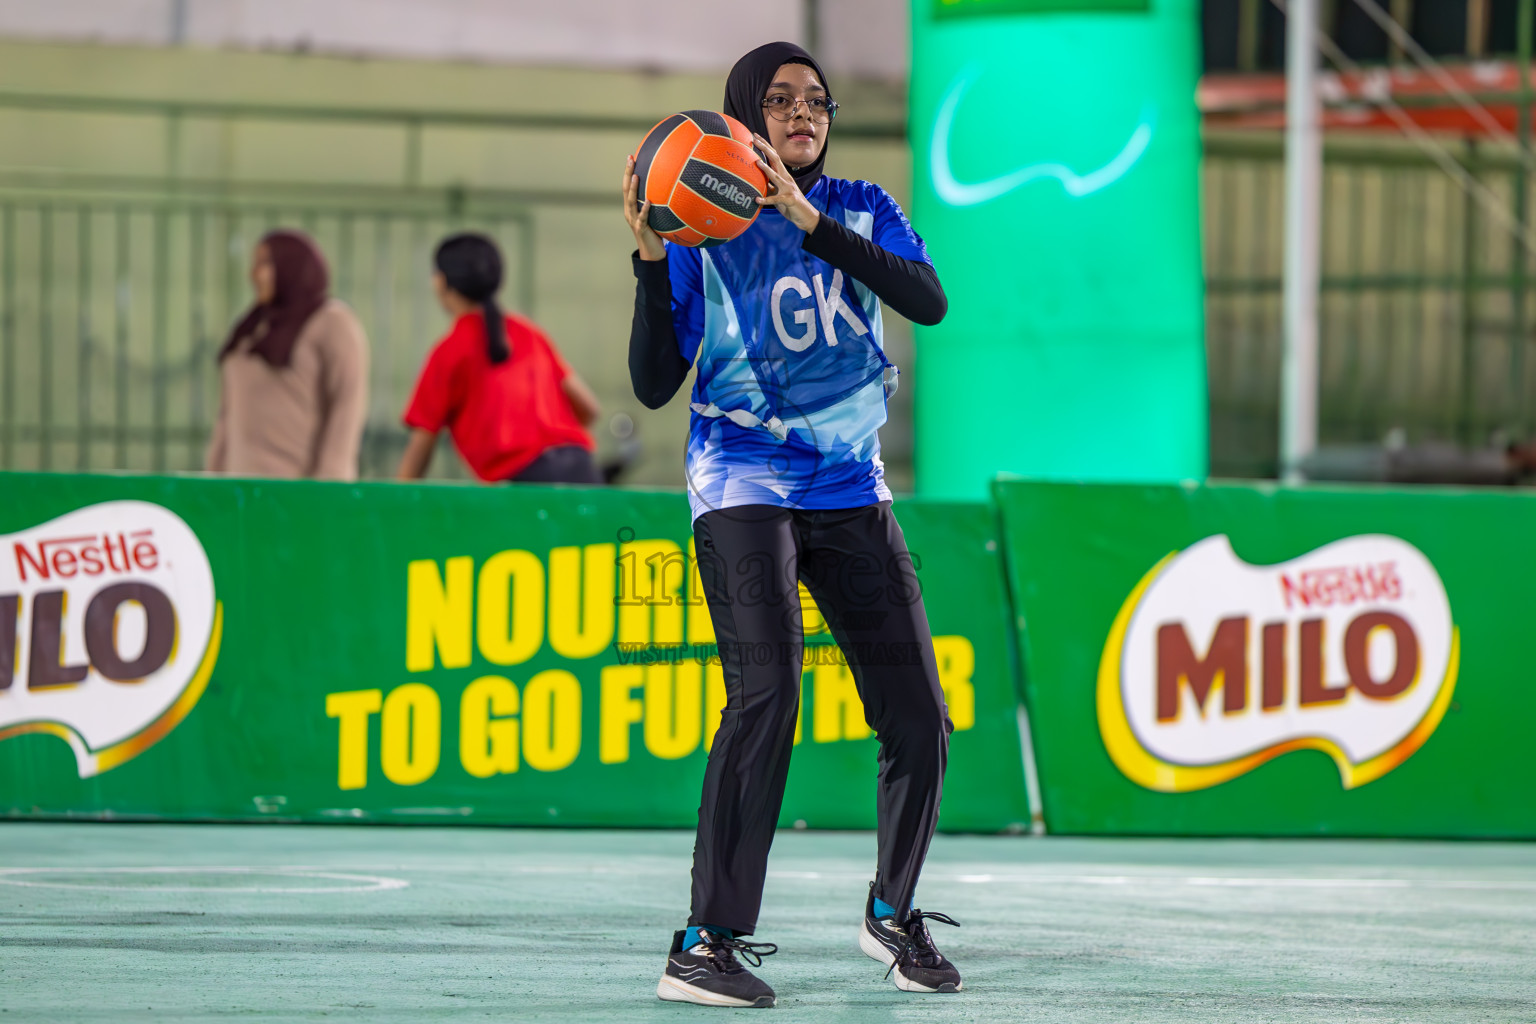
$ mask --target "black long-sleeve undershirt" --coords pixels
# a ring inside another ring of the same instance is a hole
[[[930,264],[900,257],[856,233],[834,218],[822,215],[813,231],[806,235],[802,245],[804,251],[823,260],[869,289],[886,305],[910,321],[925,326],[937,325],[947,313],[947,300],[934,269]]]
[[[681,355],[676,337],[671,304],[671,288],[667,260],[644,261],[637,252],[631,257],[637,282],[628,357],[632,385],[635,395],[647,408],[658,409],[666,405],[685,381],[692,364]]]
[[[947,311],[947,300],[934,269],[928,263],[898,257],[824,214],[802,243],[803,250],[823,260],[866,287],[893,310],[915,323],[930,326],[940,322]],[[667,261],[643,261],[636,252],[632,258],[637,283],[628,359],[634,395],[648,408],[659,409],[671,400],[686,379],[691,365],[680,353],[672,317],[670,280]]]

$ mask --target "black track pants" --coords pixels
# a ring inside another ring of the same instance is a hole
[[[847,510],[794,510],[758,505],[711,511],[697,518],[694,527],[701,577],[721,653],[727,700],[707,761],[694,857],[690,924],[713,924],[745,935],[755,931],[770,848],[782,804],[798,712],[802,666],[802,625],[796,580],[803,580],[846,656],[870,726],[879,740],[877,896],[903,913],[910,902],[937,822],[951,726],[940,686],[928,622],[905,541],[888,503]]]

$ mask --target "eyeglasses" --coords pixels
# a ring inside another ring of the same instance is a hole
[[[815,124],[828,124],[835,116],[840,104],[826,97],[813,97],[809,99],[799,99],[781,94],[765,97],[761,105],[772,118],[786,123],[793,118],[797,109],[802,103],[806,106],[809,119]]]

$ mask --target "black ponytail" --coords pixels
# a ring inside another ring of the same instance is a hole
[[[463,233],[451,236],[439,244],[434,256],[434,266],[444,276],[447,286],[465,298],[480,305],[483,313],[487,340],[487,355],[492,364],[504,363],[511,355],[503,314],[495,298],[503,280],[503,264],[499,250],[490,238],[477,233]]]

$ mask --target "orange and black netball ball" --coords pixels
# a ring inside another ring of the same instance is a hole
[[[758,166],[750,131],[736,119],[713,111],[693,110],[675,114],[658,123],[643,139],[634,157],[639,201],[651,201],[648,223],[662,238],[686,246],[714,246],[737,237],[754,222],[760,210],[755,200],[767,194],[767,180]]]

